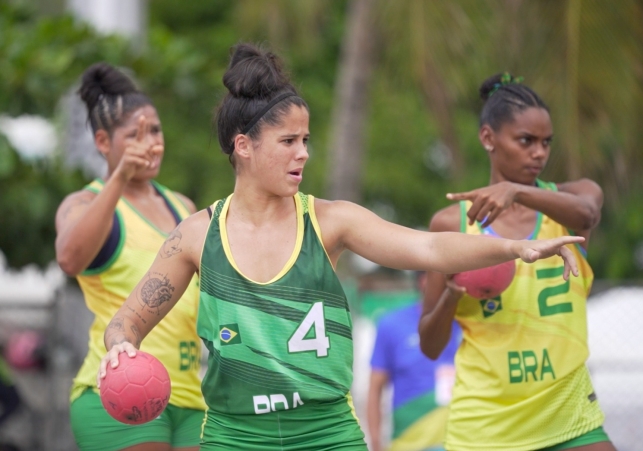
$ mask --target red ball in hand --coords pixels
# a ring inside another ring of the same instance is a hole
[[[514,277],[516,268],[515,261],[512,260],[507,262],[500,264],[476,270],[468,271],[456,274],[453,278],[454,283],[466,288],[467,294],[478,299],[490,299],[498,296],[509,287]]]
[[[169,374],[161,362],[152,355],[142,351],[137,351],[136,356],[131,358],[124,352],[119,354],[119,364],[115,369],[108,365],[105,378],[100,383],[100,396],[103,406],[110,415],[120,422],[133,425],[146,423],[156,418],[163,412],[170,398],[171,386]]]

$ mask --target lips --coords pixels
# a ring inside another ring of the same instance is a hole
[[[297,181],[301,182],[302,178],[303,169],[301,168],[299,169],[293,170],[288,172],[289,175]]]

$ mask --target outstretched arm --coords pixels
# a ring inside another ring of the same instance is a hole
[[[484,227],[492,223],[502,211],[510,207],[515,202],[543,213],[569,229],[588,238],[590,233],[581,233],[590,231],[600,222],[603,194],[599,185],[588,179],[582,179],[561,184],[557,192],[526,185],[509,182],[501,182],[467,192],[447,194],[447,198],[454,201],[467,200],[472,201],[472,205],[467,214],[470,224],[476,221],[481,222]]]
[[[454,232],[423,232],[387,222],[365,208],[349,202],[341,201],[317,201],[315,205],[326,249],[335,264],[343,249],[348,249],[382,266],[398,269],[417,270],[426,270],[450,274],[491,266],[518,258],[530,263],[537,260],[555,255],[563,257],[565,266],[564,277],[568,277],[570,270],[574,275],[578,274],[576,262],[571,252],[565,245],[585,241],[582,237],[562,237],[549,240],[521,240],[493,239]]]

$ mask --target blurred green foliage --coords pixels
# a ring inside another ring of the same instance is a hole
[[[479,102],[476,88],[487,75],[508,69],[526,76],[528,82],[550,102],[557,140],[545,178],[560,182],[576,173],[596,179],[605,188],[607,200],[602,223],[592,239],[589,256],[598,277],[643,278],[643,271],[634,264],[633,249],[643,241],[643,210],[638,199],[643,189],[637,173],[643,166],[638,150],[643,143],[643,133],[635,122],[643,111],[643,104],[629,101],[631,96],[640,96],[643,74],[630,70],[640,64],[643,37],[629,35],[617,11],[592,0],[584,1],[582,32],[601,32],[589,41],[596,51],[581,46],[578,54],[581,85],[576,87],[580,109],[580,153],[562,151],[577,144],[565,137],[574,126],[560,100],[571,86],[563,71],[567,55],[560,44],[567,27],[564,2],[518,2],[530,11],[502,8],[490,1],[426,2],[403,0],[394,2],[378,1],[377,32],[378,59],[372,83],[364,167],[364,204],[384,216],[411,227],[426,226],[432,214],[446,205],[445,192],[471,189],[488,183],[488,161],[477,140]],[[59,98],[74,87],[85,67],[100,60],[132,69],[142,89],[153,99],[162,119],[167,149],[159,181],[191,197],[200,209],[233,190],[234,176],[226,156],[221,154],[211,121],[213,110],[223,94],[221,79],[227,64],[230,47],[240,41],[265,42],[285,59],[295,82],[311,107],[310,157],[301,190],[323,197],[326,183],[335,83],[349,0],[253,0],[193,2],[149,1],[149,25],[142,48],[116,36],[105,36],[65,14],[43,16],[23,3],[0,0],[0,115],[38,114],[60,122]],[[33,262],[43,265],[53,258],[54,212],[65,194],[81,188],[86,180],[57,161],[25,164],[0,134],[0,247],[13,267]],[[451,122],[466,167],[456,177],[451,173],[432,103],[419,86],[428,81],[423,56],[428,54],[436,76],[429,83],[441,77],[452,105]],[[623,9],[635,3],[626,0]]]

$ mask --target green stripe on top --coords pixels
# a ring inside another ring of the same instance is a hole
[[[202,386],[206,402],[213,411],[224,409],[229,414],[265,414],[265,403],[253,404],[263,399],[287,399],[290,408],[309,408],[322,403],[344,400],[352,381],[353,346],[351,318],[345,294],[315,230],[308,210],[313,207],[307,196],[298,194],[302,207],[297,214],[301,214],[298,227],[303,227],[300,252],[294,255],[292,266],[277,279],[269,283],[256,283],[240,274],[230,262],[225,251],[221,233],[222,222],[225,217],[226,199],[217,202],[206,237],[200,265],[200,285],[201,295],[197,328],[207,347],[211,350],[209,364]]]
[[[555,182],[546,182],[539,179],[536,179],[536,185],[540,188],[552,191],[558,191],[558,188]]]
[[[467,202],[465,201],[461,201],[459,202],[460,208],[460,232],[462,233],[466,233],[467,225]]]
[[[222,301],[234,303],[255,309],[271,315],[295,322],[300,323],[304,318],[307,312],[281,304],[278,299],[272,300],[264,298],[258,291],[251,291],[239,289],[232,289],[224,284],[219,284],[212,281],[217,278],[209,268],[202,268],[201,290]],[[326,330],[342,336],[348,339],[352,339],[351,327],[326,319]],[[287,300],[310,304],[310,296],[307,300],[287,295]],[[314,299],[324,300],[320,295]],[[207,272],[208,276],[203,277]]]
[[[284,286],[283,284],[259,285],[254,284],[250,295],[257,296],[275,297],[279,298],[283,295],[287,295],[288,300],[309,303],[311,298],[322,299],[327,306],[344,309],[346,306],[346,301],[343,296],[318,290],[310,289],[294,286]],[[237,278],[227,276],[216,272],[208,268],[204,268],[202,272],[207,273],[207,278],[214,292],[225,293],[235,292],[241,290],[247,287],[246,281],[241,281]],[[232,300],[229,302],[236,302]]]
[[[302,374],[312,379],[314,379],[326,385],[336,388],[340,391],[344,392],[348,392],[350,387],[343,386],[330,379],[324,377],[316,373],[311,372],[295,366],[281,360],[270,354],[261,351],[256,349],[250,348],[255,353],[266,358],[271,359],[277,362],[284,367]]]

